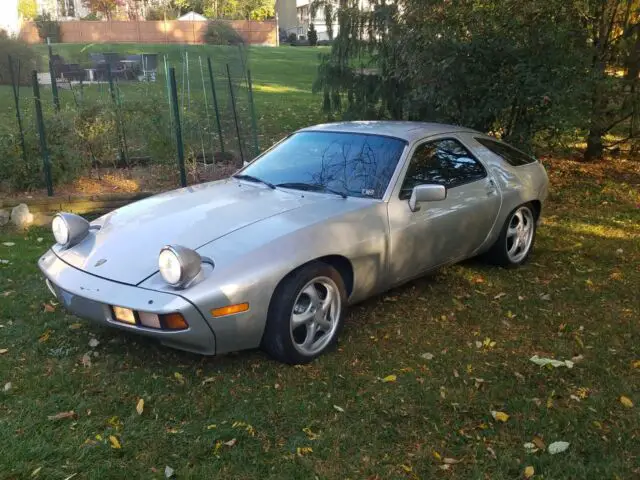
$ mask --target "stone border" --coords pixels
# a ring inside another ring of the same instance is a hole
[[[135,201],[143,199],[155,194],[154,192],[137,192],[133,193],[99,194],[93,195],[68,195],[49,197],[24,197],[6,198],[0,200],[0,210],[4,209],[11,212],[12,208],[20,204],[26,204],[30,212],[34,214],[34,223],[42,225],[49,222],[53,214],[62,211],[83,215],[88,214],[103,214],[126,205]]]

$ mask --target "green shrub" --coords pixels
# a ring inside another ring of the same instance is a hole
[[[287,40],[289,43],[293,43],[297,41],[298,40],[297,35],[296,33],[290,33],[288,36]]]
[[[100,19],[97,13],[95,12],[91,12],[85,16],[81,18],[81,20],[86,21],[99,21]]]
[[[34,51],[24,42],[14,39],[6,37],[0,37],[0,85],[11,85],[11,80],[8,59],[9,54],[13,60],[14,73],[20,84],[25,85],[30,84],[30,79],[31,71],[37,68],[37,64],[36,59],[38,58]],[[18,65],[20,71],[18,76]]]
[[[310,46],[316,46],[318,41],[318,36],[317,31],[313,23],[311,23],[307,34],[308,40]]]
[[[49,13],[45,12],[35,17],[34,19],[38,32],[39,37],[45,42],[48,37],[52,43],[59,43],[61,39],[60,30],[60,23],[53,19]]]
[[[179,9],[170,7],[157,6],[153,6],[148,8],[145,17],[146,21],[157,21],[170,20],[174,20],[178,17]]]
[[[230,23],[223,21],[212,21],[208,23],[207,29],[204,35],[204,40],[206,44],[221,45],[234,45],[243,44],[244,40],[236,30],[232,27]]]

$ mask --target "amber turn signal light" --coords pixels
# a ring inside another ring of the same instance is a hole
[[[182,314],[178,313],[172,313],[161,316],[161,321],[164,328],[170,330],[183,330],[188,328],[188,325]]]
[[[239,304],[231,305],[210,310],[213,317],[220,317],[234,314],[244,312],[249,310],[249,303],[243,303]]]

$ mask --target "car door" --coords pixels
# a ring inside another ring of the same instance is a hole
[[[388,203],[390,235],[389,263],[390,283],[399,283],[441,265],[469,256],[481,247],[488,235],[497,217],[501,202],[498,188],[483,165],[456,137],[447,137],[426,140],[415,147]],[[447,190],[446,199],[440,201],[420,203],[416,212],[411,210],[408,200],[414,187],[423,184],[443,184]]]

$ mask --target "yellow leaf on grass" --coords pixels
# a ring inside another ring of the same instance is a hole
[[[180,384],[184,384],[185,382],[184,378],[182,374],[178,372],[176,372],[174,373],[174,377]]]
[[[138,415],[140,415],[143,413],[144,409],[144,399],[140,398],[137,403],[136,408]]]
[[[441,456],[437,451],[433,451],[432,453],[435,459],[439,461],[443,458]]]
[[[52,331],[49,329],[48,328],[39,338],[39,343],[43,343],[47,341],[50,337]]]
[[[640,368],[640,360],[635,360],[632,364],[633,368]]]
[[[297,447],[296,450],[296,454],[299,456],[303,456],[313,452],[313,449],[310,447]]]
[[[1,349],[0,350],[0,354],[4,354],[8,352],[8,349],[4,348],[3,348]]]
[[[39,467],[32,471],[31,476],[32,477],[33,477],[37,476],[42,468],[42,466]]]
[[[211,424],[206,427],[208,431],[209,430],[215,429],[217,428],[217,424]]]
[[[402,464],[401,467],[405,472],[410,473],[413,471],[412,467],[404,464]]]
[[[115,449],[120,449],[121,447],[121,445],[118,439],[114,435],[110,435],[109,438],[110,444],[111,442],[111,447]]]
[[[387,376],[382,379],[382,382],[388,383],[389,382],[394,382],[397,380],[397,376],[393,374]]]
[[[82,328],[82,323],[74,323],[68,326],[69,329],[74,330]]]
[[[498,411],[491,411],[491,414],[496,421],[504,422],[508,421],[509,417],[509,415],[504,412]]]
[[[628,397],[624,396],[620,396],[619,400],[621,404],[627,408],[632,408],[634,405],[632,401]]]
[[[301,430],[307,435],[307,436],[309,440],[315,440],[318,438],[318,434],[314,433],[309,427],[306,427]]]
[[[533,466],[528,466],[524,469],[524,473],[523,473],[525,478],[528,479],[532,478],[534,475],[535,471]]]

